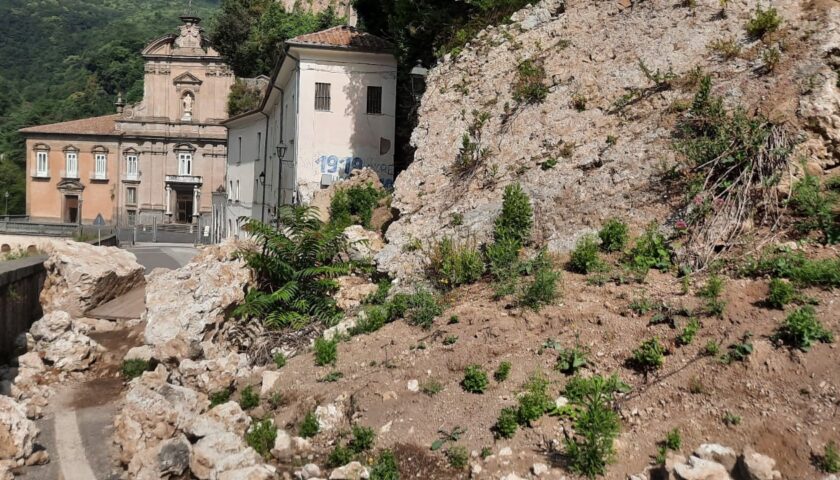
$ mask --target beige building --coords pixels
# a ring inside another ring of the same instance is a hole
[[[26,139],[27,188],[26,209],[32,221],[75,223],[90,223],[100,214],[108,224],[128,225],[155,221],[170,223],[192,223],[211,213],[212,193],[224,189],[227,148],[226,128],[220,123],[227,117],[226,108],[228,93],[234,81],[233,73],[204,37],[197,17],[183,16],[179,34],[166,35],[151,42],[142,52],[145,63],[144,98],[139,104],[124,106],[118,98],[116,114],[21,129]]]

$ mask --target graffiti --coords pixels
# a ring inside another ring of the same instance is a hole
[[[334,155],[321,155],[316,161],[320,169],[321,174],[332,174],[342,178],[348,176],[354,170],[367,167],[377,172],[385,187],[389,188],[393,186],[393,178],[394,170],[392,164],[366,164],[364,160],[358,157],[341,157]]]

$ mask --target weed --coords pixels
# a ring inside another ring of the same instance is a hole
[[[272,410],[276,410],[280,407],[286,404],[286,399],[280,392],[272,393],[268,400],[269,405]]]
[[[541,60],[528,59],[521,62],[517,67],[517,76],[513,86],[513,97],[517,102],[525,104],[535,104],[542,103],[546,98],[549,92],[549,88],[545,85],[546,73]]]
[[[587,100],[586,96],[580,93],[576,93],[572,95],[571,104],[572,107],[579,112],[585,111],[587,104]]]
[[[438,287],[445,289],[455,288],[461,285],[473,283],[480,279],[484,271],[484,263],[478,250],[468,245],[457,245],[449,238],[443,238],[436,246],[430,257],[430,276]]]
[[[752,353],[754,349],[753,345],[748,341],[752,337],[752,333],[746,332],[740,341],[729,346],[727,352],[723,355],[722,360],[723,362],[728,364],[734,361],[745,361]]]
[[[482,460],[485,460],[492,455],[492,449],[489,447],[482,447],[482,448],[479,455]]]
[[[287,361],[285,354],[281,352],[278,352],[274,354],[272,358],[274,363],[278,369],[282,368],[286,365]]]
[[[658,304],[643,294],[643,295],[632,300],[628,307],[631,311],[637,315],[644,315],[653,310],[658,308]]]
[[[338,443],[330,453],[329,453],[326,464],[330,468],[337,468],[345,465],[349,463],[353,460],[354,454],[348,447],[339,444]]]
[[[714,340],[709,340],[704,347],[703,351],[704,355],[709,356],[716,357],[720,352],[720,343]]]
[[[426,329],[430,328],[435,318],[443,313],[443,308],[435,295],[426,290],[419,290],[412,295],[401,294],[396,295],[389,306],[389,319],[402,317],[409,323]]]
[[[706,393],[706,388],[701,379],[696,376],[692,376],[689,380],[689,392],[692,394],[701,394]]]
[[[371,182],[363,186],[357,185],[347,188],[337,190],[330,203],[330,213],[331,223],[341,227],[345,227],[355,223],[359,224],[370,229],[373,210],[376,206],[382,196],[382,192],[373,186]]]
[[[820,231],[823,236],[823,243],[830,244],[840,242],[840,217],[834,212],[840,196],[832,191],[823,191],[819,177],[811,174],[806,171],[804,178],[796,183],[791,194],[790,203],[800,218],[797,224],[798,229],[804,233],[808,233],[815,230]]]
[[[717,275],[711,275],[707,280],[706,284],[699,290],[698,295],[699,296],[706,299],[705,309],[709,315],[718,316],[722,315],[726,303],[720,299],[723,289],[725,283],[723,278]]]
[[[663,442],[663,446],[670,450],[675,451],[679,451],[681,447],[682,443],[681,435],[678,429],[676,428],[667,433],[665,440]]]
[[[504,239],[516,241],[520,245],[529,244],[533,225],[533,210],[529,197],[522,189],[518,182],[505,187],[501,213],[494,222],[494,238],[497,242]]]
[[[701,327],[700,322],[695,318],[691,318],[681,333],[677,336],[676,343],[681,346],[685,346],[691,344],[691,343]]]
[[[581,408],[574,424],[575,435],[565,439],[565,449],[570,468],[573,472],[593,478],[598,475],[605,475],[606,467],[614,458],[614,441],[620,430],[619,415],[612,409],[613,397],[620,382],[615,376],[606,379],[600,376],[594,376],[588,379],[576,378],[576,395],[573,401]]]
[[[496,281],[505,284],[510,283],[519,273],[519,253],[521,249],[521,244],[516,239],[510,238],[501,238],[496,240],[485,248],[485,253],[489,267],[489,271]]]
[[[218,391],[214,392],[209,395],[210,404],[210,408],[226,403],[230,400],[231,391],[228,389]]]
[[[560,273],[553,270],[550,265],[540,265],[534,274],[532,282],[524,286],[519,296],[519,304],[537,311],[543,306],[550,304],[558,297],[557,282],[560,277]]]
[[[456,315],[452,315],[448,321],[447,324],[450,325],[458,324],[459,322],[459,317]]]
[[[141,359],[131,359],[129,360],[124,360],[121,366],[121,371],[122,375],[125,380],[131,380],[140,376],[151,367],[149,361]]]
[[[487,374],[479,365],[474,364],[468,366],[465,371],[465,376],[461,383],[463,389],[468,392],[480,394],[484,392],[489,384]]]
[[[794,284],[805,287],[810,286],[820,286],[825,288],[840,287],[840,257],[823,259],[809,259],[801,252],[781,252],[776,254],[764,255],[757,259],[749,258],[742,270],[745,275],[752,276],[761,276],[768,275],[779,278],[784,278],[792,280]]]
[[[337,352],[338,340],[336,339],[328,340],[322,337],[320,337],[314,341],[314,347],[315,365],[318,366],[335,365],[337,362]]]
[[[498,382],[503,382],[509,377],[512,366],[511,362],[507,361],[502,361],[496,370],[493,375],[494,379]]]
[[[820,466],[823,471],[830,474],[836,473],[840,473],[840,451],[839,451],[836,443],[832,440],[827,443],[824,449],[824,454],[821,459]]]
[[[775,47],[771,47],[762,51],[761,55],[764,68],[767,73],[774,71],[776,67],[779,63],[781,59],[781,53],[779,49]]]
[[[272,419],[266,419],[258,421],[251,425],[245,435],[246,443],[262,456],[267,457],[274,445],[277,434],[277,428]]]
[[[455,212],[454,212],[450,214],[450,225],[455,227],[463,225],[463,221],[464,219],[463,214]]]
[[[774,308],[781,309],[786,305],[794,301],[798,296],[796,289],[791,283],[783,279],[773,278],[769,283],[769,289],[768,296],[766,301],[768,305]]]
[[[332,371],[323,377],[319,378],[316,382],[325,383],[332,383],[336,382],[342,378],[343,378],[343,373],[338,371]]]
[[[462,470],[467,466],[469,455],[467,450],[464,446],[455,445],[446,450],[446,457],[450,466],[455,469]]]
[[[444,338],[444,339],[442,343],[446,346],[453,345],[457,342],[458,338],[458,336],[453,335],[449,335]]]
[[[797,348],[805,352],[809,350],[815,342],[829,343],[833,343],[834,339],[832,332],[826,329],[816,317],[813,307],[809,306],[804,306],[789,314],[783,323],[772,337],[773,341],[779,341],[793,348]]]
[[[369,295],[363,302],[364,304],[375,305],[381,305],[385,303],[387,299],[392,284],[390,279],[386,278],[382,278],[377,284],[377,290]]]
[[[736,426],[740,424],[742,420],[742,417],[731,412],[728,411],[723,414],[723,423],[728,426]]]
[[[709,44],[709,50],[716,54],[724,60],[731,60],[739,56],[742,48],[735,37],[728,37],[726,38],[716,39]]]
[[[320,425],[313,411],[309,411],[305,416],[303,420],[298,429],[298,435],[304,438],[309,438],[313,437],[318,434],[320,430]]]
[[[497,437],[508,439],[512,438],[515,434],[518,428],[518,419],[517,410],[512,407],[506,407],[501,410],[499,417],[494,427],[494,431]]]
[[[519,405],[517,411],[517,420],[522,425],[529,425],[547,412],[553,406],[553,402],[547,392],[549,382],[541,373],[535,373],[524,386],[525,392],[519,398]]]
[[[375,442],[376,435],[372,428],[355,425],[352,428],[352,438],[348,444],[348,447],[354,452],[358,454],[372,449]]]
[[[671,266],[671,254],[666,239],[659,231],[659,227],[655,222],[648,225],[642,236],[637,239],[636,243],[629,253],[628,260],[631,265],[637,269],[646,271],[651,268],[666,270]]]
[[[758,4],[754,14],[746,24],[745,28],[750,37],[754,39],[761,39],[769,33],[776,31],[783,21],[776,9],[772,7],[765,10]]]
[[[643,341],[638,348],[634,349],[630,360],[633,367],[645,373],[657,370],[663,366],[665,349],[656,337]]]
[[[599,244],[596,236],[588,234],[579,239],[571,255],[569,263],[569,268],[571,271],[583,274],[600,271],[604,269],[604,263],[599,254]]]
[[[357,318],[356,324],[348,330],[349,335],[354,336],[377,331],[389,321],[389,314],[387,306],[371,305],[364,309]]]
[[[239,404],[243,410],[248,410],[253,408],[259,405],[260,399],[259,394],[254,390],[252,386],[248,385],[240,393],[240,397]]]
[[[544,171],[550,170],[556,167],[558,163],[558,159],[557,158],[552,156],[553,157],[549,157],[544,161],[540,163],[539,164],[540,168]]]
[[[441,382],[435,379],[427,379],[420,387],[422,392],[430,397],[435,395],[443,390],[443,386]]]
[[[482,129],[490,117],[488,112],[473,111],[473,120],[468,129],[462,136],[462,144],[455,162],[454,167],[455,172],[462,175],[473,172],[490,153],[488,149],[482,146]]]
[[[598,234],[601,242],[600,247],[603,251],[610,252],[622,251],[627,245],[629,238],[629,229],[627,224],[616,218],[611,218],[604,224]]]
[[[559,350],[559,352],[554,369],[568,375],[576,374],[578,370],[586,366],[588,362],[587,357],[587,352],[578,345],[572,348]]]
[[[422,241],[415,237],[411,237],[408,242],[400,249],[404,252],[413,252],[421,250],[423,248]]]
[[[463,434],[466,433],[466,429],[456,425],[451,431],[442,430],[444,429],[438,430],[439,438],[433,442],[430,448],[433,452],[439,450],[448,443],[454,443],[458,442]]]
[[[370,471],[370,480],[399,480],[400,477],[398,465],[395,455],[389,450],[382,450],[379,454]]]

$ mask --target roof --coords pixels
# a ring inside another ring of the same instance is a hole
[[[360,31],[354,27],[347,25],[343,25],[321,31],[302,35],[293,38],[286,41],[286,45],[303,46],[310,46],[314,47],[347,50],[355,50],[382,53],[392,53],[394,48],[392,44],[384,39],[368,33]]]
[[[104,116],[87,118],[51,124],[35,126],[20,129],[20,133],[72,134],[87,135],[110,135],[118,133],[115,128],[115,123],[120,116],[118,113]]]

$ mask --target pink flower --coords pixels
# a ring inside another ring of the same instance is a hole
[[[678,220],[675,225],[675,228],[679,230],[684,230],[688,228],[688,224],[683,220]]]

